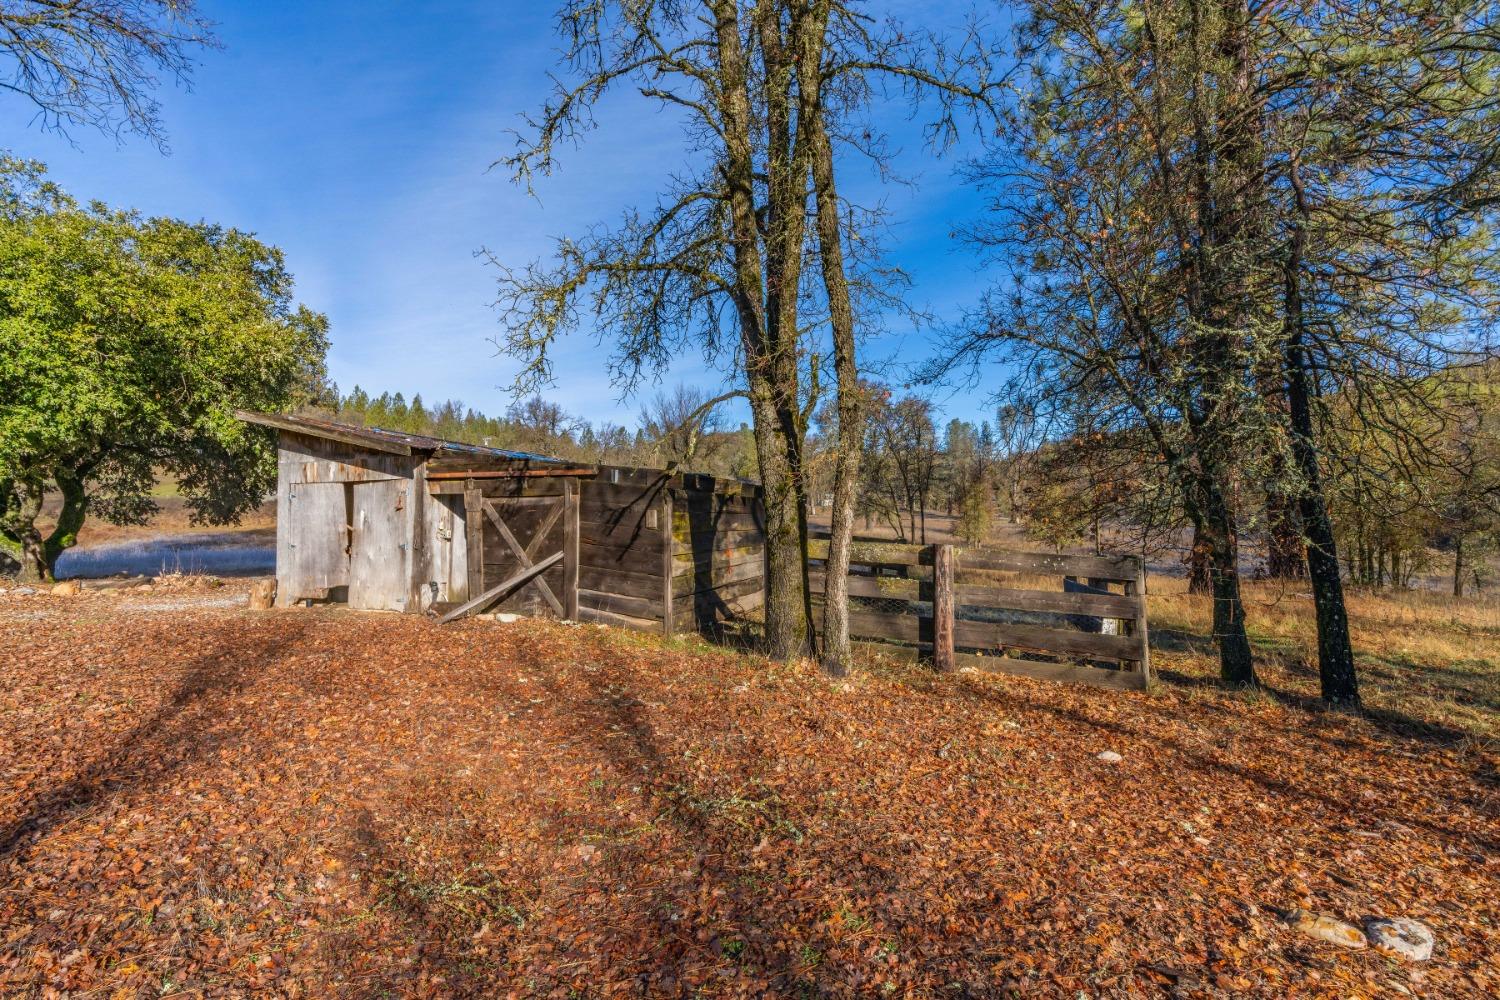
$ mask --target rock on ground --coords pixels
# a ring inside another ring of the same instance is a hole
[[[1351,949],[1365,949],[1368,945],[1368,941],[1363,931],[1353,925],[1325,915],[1313,914],[1307,911],[1298,909],[1290,914],[1288,921],[1296,930],[1311,938]]]
[[[1370,944],[1382,954],[1415,962],[1427,961],[1431,957],[1435,941],[1431,928],[1419,921],[1407,918],[1376,918],[1368,921],[1365,928]]]

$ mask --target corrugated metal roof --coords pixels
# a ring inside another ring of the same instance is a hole
[[[499,458],[522,462],[572,466],[579,464],[555,457],[412,434],[374,427],[345,424],[308,417],[237,410],[236,415],[242,420],[260,425],[357,445],[365,445],[377,450],[399,454],[423,451],[437,455]]]

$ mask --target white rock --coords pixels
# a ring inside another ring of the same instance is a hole
[[[1407,918],[1375,918],[1366,922],[1365,930],[1371,945],[1383,954],[1415,962],[1428,961],[1432,954],[1435,942],[1433,930],[1422,922]]]
[[[1097,754],[1096,759],[1109,763],[1118,763],[1123,761],[1123,756],[1116,752],[1107,750]]]
[[[13,594],[23,596],[36,594],[38,591],[34,588],[27,586],[21,586],[10,592]]]
[[[1325,915],[1317,915],[1298,908],[1289,915],[1288,922],[1298,931],[1309,937],[1346,948],[1358,950],[1366,948],[1368,944],[1365,934],[1355,926]]]

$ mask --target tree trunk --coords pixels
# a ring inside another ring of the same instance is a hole
[[[57,560],[64,551],[76,545],[77,535],[85,522],[87,511],[87,497],[83,476],[72,472],[57,475],[57,483],[62,495],[63,503],[57,523],[43,544],[48,578],[54,575]]]
[[[46,485],[41,480],[21,481],[0,482],[0,500],[4,505],[0,512],[0,533],[13,545],[20,564],[19,578],[22,583],[43,583],[52,580],[52,563],[47,557],[47,543],[36,524],[41,512]]]
[[[847,576],[850,558],[855,503],[864,438],[853,314],[842,250],[832,148],[819,117],[814,122],[813,174],[816,198],[817,230],[822,274],[828,301],[835,362],[838,452],[836,457],[829,555],[825,568],[822,650],[822,667],[831,677],[847,674],[851,656],[848,628]]]
[[[1219,651],[1221,679],[1232,687],[1249,687],[1257,684],[1252,653],[1245,627],[1245,618],[1240,589],[1237,538],[1233,515],[1219,484],[1204,480],[1198,484],[1199,498],[1195,505],[1195,519],[1207,547],[1214,602],[1213,617],[1213,633]]]
[[[1360,700],[1334,533],[1322,487],[1311,401],[1312,384],[1309,376],[1307,352],[1303,340],[1303,311],[1301,291],[1301,259],[1306,234],[1300,222],[1293,234],[1291,261],[1287,274],[1286,319],[1289,335],[1286,342],[1289,405],[1293,452],[1302,480],[1299,496],[1299,511],[1308,542],[1306,557],[1314,596],[1318,634],[1320,687],[1323,700],[1333,706],[1358,708]],[[1300,215],[1306,212],[1298,169],[1295,160],[1290,171]]]
[[[1463,533],[1458,533],[1455,538],[1455,549],[1452,592],[1454,597],[1459,598],[1464,596],[1463,574],[1465,569],[1464,554],[1464,544],[1465,538]]]
[[[773,658],[787,660],[800,655],[804,648],[802,623],[804,618],[802,540],[798,513],[797,492],[788,456],[788,450],[768,387],[754,379],[750,393],[752,412],[766,514],[767,583],[764,640],[765,652]]]
[[[1195,522],[1191,547],[1187,556],[1188,572],[1188,592],[1193,595],[1204,596],[1213,593],[1209,548],[1201,528]]]
[[[1273,579],[1300,579],[1307,575],[1307,567],[1302,530],[1296,514],[1296,500],[1274,486],[1267,494],[1267,544],[1266,567],[1267,576]]]
[[[782,340],[789,312],[794,329],[795,313],[777,288],[768,289],[767,273],[774,275],[773,282],[789,280],[781,252],[788,244],[786,226],[797,222],[782,216],[764,242],[770,262],[762,269],[760,226],[756,214],[756,161],[752,134],[755,120],[748,85],[749,76],[736,3],[720,0],[714,6],[718,70],[722,100],[724,155],[723,171],[729,192],[729,212],[735,283],[735,304],[744,355],[744,365],[766,510],[767,585],[764,644],[769,656],[790,660],[804,649],[803,624],[805,620],[803,535],[796,454],[797,422],[787,414],[797,412],[797,376],[796,343]],[[779,171],[790,168],[778,155],[775,166]],[[774,305],[779,309],[774,320],[769,314]],[[795,245],[800,264],[800,240]]]

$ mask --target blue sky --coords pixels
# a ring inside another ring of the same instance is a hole
[[[513,266],[547,254],[552,238],[616,219],[630,205],[650,206],[666,172],[684,162],[678,123],[628,91],[608,100],[599,117],[602,127],[562,157],[561,171],[540,183],[536,200],[488,165],[510,149],[520,113],[540,107],[558,54],[549,4],[441,0],[424,4],[202,0],[224,48],[202,53],[189,90],[161,88],[169,156],[136,137],[117,145],[113,138],[79,129],[66,138],[39,130],[18,98],[0,96],[0,121],[13,154],[42,160],[70,193],[156,214],[215,221],[254,232],[285,250],[302,301],[331,317],[330,372],[341,388],[419,392],[429,401],[454,397],[489,413],[504,411],[516,363],[495,353],[494,272],[474,256],[484,246]],[[902,150],[897,166],[913,184],[881,187],[862,164],[849,163],[843,185],[862,200],[883,199],[891,213],[890,258],[914,276],[913,303],[950,319],[974,301],[985,281],[948,233],[980,204],[953,174],[966,150],[938,161],[925,154],[901,103],[893,100],[885,127]],[[634,426],[640,402],[621,398],[600,363],[608,350],[583,333],[563,343],[556,355],[557,385],[549,394],[576,415]],[[900,381],[902,364],[926,358],[934,334],[893,329],[867,342],[869,358],[895,362],[887,377]],[[961,25],[967,3],[900,4],[902,15],[923,26]],[[936,392],[946,415],[977,419],[989,415],[985,392]],[[717,388],[724,378],[693,356],[681,358],[663,378]]]

